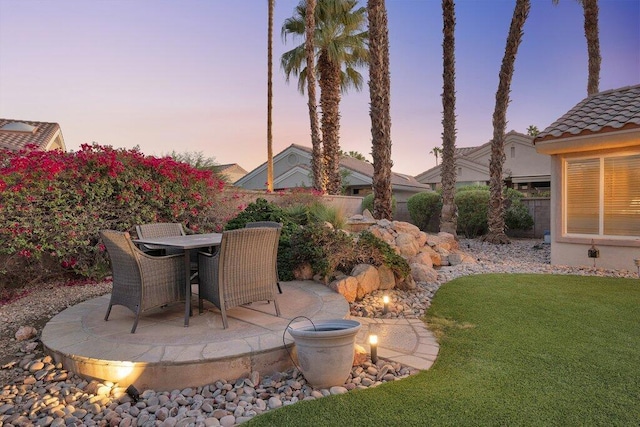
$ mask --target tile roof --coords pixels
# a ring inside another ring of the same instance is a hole
[[[18,151],[29,144],[34,144],[41,149],[46,149],[49,143],[60,129],[60,126],[56,123],[41,122],[20,120],[0,119],[0,149],[7,149],[11,151]],[[31,131],[31,127],[36,128]]]
[[[553,140],[572,136],[592,134],[630,128],[640,128],[640,85],[636,85],[600,92],[584,99],[569,111],[545,129],[536,137],[535,141]]]

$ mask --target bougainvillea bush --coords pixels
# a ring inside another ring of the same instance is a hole
[[[18,152],[0,151],[0,266],[0,288],[17,287],[38,280],[71,275],[93,278],[100,278],[108,273],[107,257],[99,240],[99,231],[105,228],[132,232],[136,224],[151,222],[179,222],[194,231],[207,232],[221,227],[212,214],[225,183],[210,171],[196,169],[185,163],[178,162],[169,157],[161,158],[146,156],[136,149],[128,150],[94,145],[82,145],[78,152],[42,151],[30,147]]]

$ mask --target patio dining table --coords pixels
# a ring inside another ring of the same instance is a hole
[[[186,281],[185,304],[185,311],[184,326],[188,328],[191,309],[191,277],[190,272],[191,268],[190,261],[190,251],[193,249],[199,249],[221,245],[222,233],[207,233],[205,234],[195,234],[179,236],[156,237],[150,238],[141,238],[133,240],[134,243],[141,244],[155,245],[162,247],[169,247],[182,249],[184,253]]]

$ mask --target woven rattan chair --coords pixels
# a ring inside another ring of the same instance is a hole
[[[149,224],[136,225],[136,232],[139,238],[153,238],[158,237],[181,236],[186,234],[181,223],[151,223]],[[146,244],[141,246],[144,251],[162,251],[162,253],[167,255],[183,253],[180,249],[176,249],[153,245],[146,245]]]
[[[227,310],[234,307],[258,301],[274,301],[276,315],[280,317],[280,311],[276,300],[277,276],[277,248],[280,232],[279,228],[247,228],[228,231],[223,232],[222,239],[219,251],[215,255],[199,252],[199,312],[203,310],[203,299],[207,300],[220,309],[222,316],[224,329],[228,328]]]
[[[283,224],[278,222],[272,221],[257,221],[255,222],[250,222],[245,225],[245,228],[271,227],[276,228],[281,230],[283,225]],[[282,292],[279,281],[277,283],[278,292],[282,295]],[[279,275],[278,278],[279,280]]]
[[[113,283],[111,297],[105,318],[107,322],[113,305],[123,305],[135,313],[135,320],[130,333],[135,333],[140,314],[152,309],[171,303],[185,300],[185,286],[184,255],[180,254],[158,257],[149,255],[137,248],[130,238],[129,233],[110,230],[102,230],[100,234],[111,260]]]

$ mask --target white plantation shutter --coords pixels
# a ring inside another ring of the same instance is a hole
[[[626,157],[609,157],[604,159],[604,235],[640,236],[640,154]]]
[[[566,168],[566,232],[572,234],[599,234],[599,193],[600,171],[600,158],[595,159],[584,159],[567,161]]]

